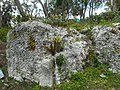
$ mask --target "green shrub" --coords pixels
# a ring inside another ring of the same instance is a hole
[[[34,89],[28,89],[31,90],[52,90],[52,87],[46,86],[42,87],[44,86],[40,86],[37,84],[35,84],[33,88]]]
[[[6,42],[7,36],[7,34],[10,29],[8,28],[0,28],[0,39],[2,42]]]
[[[102,21],[111,23],[114,22],[120,22],[120,12],[115,12],[110,11],[102,13],[100,15],[96,15],[94,16],[92,21],[95,21],[93,22],[100,24],[98,23],[102,23],[104,22]]]

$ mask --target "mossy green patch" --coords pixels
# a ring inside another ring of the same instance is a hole
[[[35,45],[36,47],[35,43],[36,45],[35,40],[32,34],[29,34],[28,37],[28,41],[29,49],[34,51],[35,49]]]
[[[17,38],[17,34],[16,31],[13,31],[11,37],[12,40],[15,40]]]
[[[58,67],[59,71],[60,71],[62,66],[65,62],[65,58],[64,55],[60,54],[60,55],[56,57],[56,63]]]
[[[0,28],[0,39],[2,42],[6,42],[7,38],[7,34],[10,29],[8,28]]]

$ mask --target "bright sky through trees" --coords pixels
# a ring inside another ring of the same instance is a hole
[[[102,12],[106,12],[106,8],[108,11],[108,6],[104,5],[106,4],[104,2],[103,5],[102,3],[98,9],[95,9],[94,14],[97,13],[95,14],[100,14]],[[38,9],[41,9],[42,10],[42,7],[40,3],[37,4]],[[85,16],[88,17],[89,15],[89,9],[87,9]],[[32,3],[30,2],[34,0],[29,0],[28,1],[27,4],[31,4]],[[43,16],[44,16],[43,10],[42,12],[41,10],[40,15]],[[21,3],[23,3],[23,0],[20,0]],[[42,0],[40,1],[44,2],[44,0]],[[74,18],[72,16],[69,18]],[[78,16],[77,16],[78,18],[80,17]],[[26,1],[28,0],[26,0],[24,0]]]

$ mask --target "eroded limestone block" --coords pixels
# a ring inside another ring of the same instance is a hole
[[[97,53],[97,58],[99,62],[104,63],[109,63],[111,67],[110,70],[115,73],[116,73],[120,72],[120,31],[118,27],[120,27],[119,24],[112,24],[115,26],[111,27],[107,27],[97,26],[92,29],[94,29],[92,33],[94,38],[95,45],[94,47],[96,55]]]
[[[74,71],[74,70],[78,71],[82,71],[83,70],[82,63],[85,59],[88,53],[89,45],[88,47],[87,42],[82,40],[81,37],[85,36],[76,31],[59,28],[53,28],[49,25],[45,24],[41,22],[35,21],[31,21],[33,22],[24,22],[20,24],[8,33],[7,46],[7,51],[6,49],[8,64],[8,72],[9,76],[14,78],[17,80],[22,81],[25,79],[27,79],[39,83],[39,85],[46,86],[51,86],[53,83],[53,76],[57,77],[55,79],[57,83],[60,79],[58,78],[63,78],[63,79],[67,77],[69,71]],[[65,59],[65,63],[61,66],[63,71],[62,72],[60,75],[56,67],[58,66],[54,65],[53,64],[53,59],[57,59],[55,58],[61,54],[64,55]]]

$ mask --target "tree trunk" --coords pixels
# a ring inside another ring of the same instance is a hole
[[[83,20],[85,20],[85,15],[87,7],[87,5],[85,5],[85,8],[83,14]]]
[[[90,1],[89,7],[90,5],[89,12],[89,17],[91,17],[91,6],[92,8],[91,4],[91,0]]]
[[[85,19],[85,17],[86,9],[84,9],[83,18],[84,21]]]
[[[85,0],[84,3],[84,10],[83,15],[83,19],[85,19],[85,15],[87,8],[89,2]]]
[[[45,15],[46,19],[48,16],[48,12],[47,7],[47,3],[43,4],[41,0],[38,0],[41,5],[42,5],[43,11]]]
[[[92,5],[91,16],[93,16],[93,12],[94,8],[93,4],[94,2],[95,1],[91,0],[92,1]]]
[[[0,27],[2,27],[2,13],[0,9]]]
[[[112,11],[116,11],[116,0],[110,0],[110,3],[112,7],[111,9]]]
[[[82,2],[82,8],[80,13],[78,14],[81,15],[80,18],[81,20],[81,18],[84,19],[84,8],[83,10],[84,6]]]
[[[28,18],[23,10],[23,9],[21,5],[19,0],[14,0],[14,2],[17,7],[19,11],[22,16],[22,21],[27,21],[28,19]]]
[[[0,6],[0,27],[2,27],[2,16],[1,5]],[[0,2],[0,4],[1,4],[1,3]]]
[[[93,11],[94,7],[93,9],[94,6],[93,5],[94,1],[92,0],[90,0],[90,6],[89,13],[89,17],[92,17],[93,15]]]
[[[113,11],[116,11],[116,0],[113,0]]]

